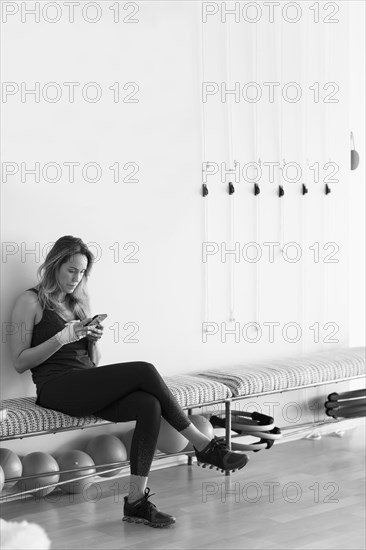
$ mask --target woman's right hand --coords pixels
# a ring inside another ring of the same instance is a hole
[[[77,341],[85,337],[88,333],[88,327],[84,326],[85,320],[84,322],[78,321],[72,321],[67,323],[62,331],[56,333],[55,338],[57,339],[58,343],[62,345],[66,345]]]

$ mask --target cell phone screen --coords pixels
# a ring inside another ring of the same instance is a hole
[[[97,314],[87,323],[83,326],[86,326],[97,325],[97,324],[102,322],[107,316],[107,314]]]

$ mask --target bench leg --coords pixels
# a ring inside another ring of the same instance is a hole
[[[193,463],[193,458],[192,456],[188,456],[187,464],[190,465],[194,464]],[[191,415],[192,414],[192,410],[191,408],[187,410],[188,415]]]
[[[228,449],[231,450],[231,400],[226,398],[225,403],[225,432],[226,444]],[[230,471],[225,471],[225,476],[230,476]]]

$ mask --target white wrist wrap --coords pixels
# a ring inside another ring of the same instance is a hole
[[[71,322],[66,324],[64,329],[56,334],[55,336],[59,344],[63,345],[62,346],[79,340],[79,338],[76,334],[74,328],[74,322]]]

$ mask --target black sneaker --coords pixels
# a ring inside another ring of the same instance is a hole
[[[197,459],[198,466],[202,466],[204,468],[209,465],[210,470],[215,466],[217,470],[226,471],[233,471],[242,469],[247,463],[249,459],[247,455],[239,452],[233,452],[228,450],[224,439],[215,437],[203,450],[199,451],[195,448],[194,448]]]
[[[150,489],[146,487],[144,497],[133,503],[126,502],[128,497],[124,497],[124,515],[123,520],[132,523],[141,523],[157,528],[167,527],[175,523],[175,518],[168,514],[161,512],[153,503],[147,500],[154,494],[150,494]]]

